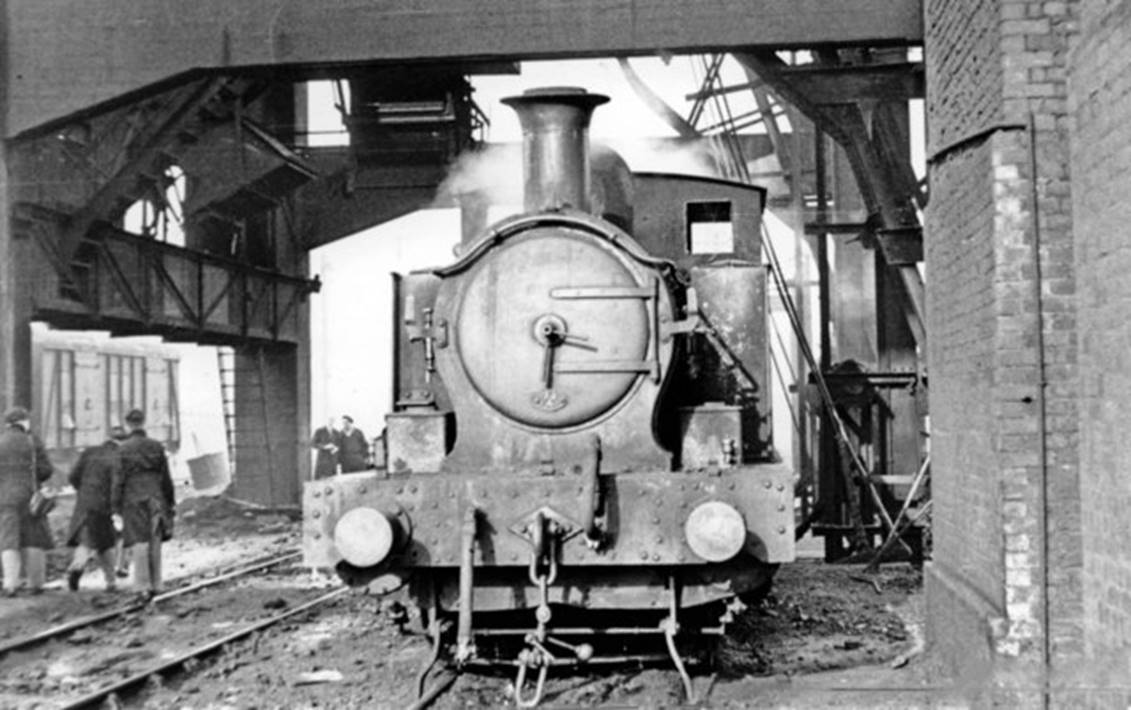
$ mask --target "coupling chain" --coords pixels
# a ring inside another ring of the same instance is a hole
[[[557,564],[554,552],[554,545],[549,545],[548,550],[549,563],[544,571],[540,565],[540,556],[536,550],[532,551],[530,566],[530,578],[539,589],[539,603],[535,611],[536,630],[526,635],[525,640],[528,647],[520,652],[517,659],[518,667],[515,683],[515,702],[518,707],[531,708],[539,704],[544,692],[545,683],[549,668],[556,657],[543,645],[547,638],[547,628],[552,616],[548,598],[548,587],[557,576]],[[533,696],[525,699],[522,694],[526,681],[528,668],[538,668],[538,675]]]

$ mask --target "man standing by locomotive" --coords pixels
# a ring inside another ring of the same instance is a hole
[[[347,473],[365,470],[369,464],[369,446],[364,434],[360,429],[354,427],[352,417],[344,414],[342,418],[343,424],[340,439],[339,460],[343,474]]]
[[[104,576],[107,590],[114,590],[116,586],[114,551],[116,535],[111,516],[111,488],[119,467],[119,446],[127,435],[124,427],[116,426],[111,429],[111,437],[101,445],[85,449],[67,478],[76,492],[76,501],[70,524],[67,544],[75,548],[72,561],[68,568],[67,583],[70,590],[77,590],[82,575],[90,559],[95,559]]]
[[[160,443],[148,437],[144,429],[145,417],[142,411],[135,409],[126,414],[126,422],[132,431],[120,448],[119,472],[112,486],[111,503],[114,525],[123,531],[124,544],[132,550],[135,584],[147,596],[152,597],[161,590],[161,543],[171,538],[175,508],[174,489],[164,449]]]
[[[316,456],[313,476],[315,480],[331,477],[337,472],[339,447],[341,434],[335,427],[335,421],[331,416],[326,425],[315,430],[311,443],[311,447],[316,450]]]
[[[54,546],[45,515],[35,517],[28,508],[34,492],[53,475],[53,469],[43,443],[31,433],[30,414],[24,407],[14,407],[5,414],[5,428],[0,434],[0,565],[3,569],[3,595],[14,596],[19,586],[21,573],[25,564],[29,590],[33,595],[41,592],[45,581],[46,567],[45,550]]]

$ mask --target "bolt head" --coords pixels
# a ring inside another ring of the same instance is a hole
[[[594,651],[593,646],[589,644],[584,643],[576,646],[576,655],[579,661],[586,662],[592,658]]]

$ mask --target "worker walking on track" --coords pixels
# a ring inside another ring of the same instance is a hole
[[[111,502],[114,526],[123,532],[124,544],[132,550],[135,586],[147,596],[152,597],[160,591],[162,582],[161,565],[161,543],[171,538],[175,511],[174,489],[163,445],[147,436],[144,428],[145,418],[143,411],[135,409],[126,414],[126,422],[132,431],[120,448],[119,474],[113,484]]]
[[[120,458],[119,446],[127,435],[124,427],[116,426],[111,429],[111,437],[103,444],[87,448],[82,454],[69,475],[69,481],[76,492],[76,501],[70,524],[67,544],[75,548],[71,564],[68,568],[67,583],[70,590],[77,590],[83,573],[89,561],[95,559],[104,576],[107,590],[116,589],[115,562],[116,535],[111,516],[111,490],[114,479],[118,474]]]
[[[41,593],[45,581],[46,569],[45,551],[53,547],[53,541],[45,513],[33,516],[30,506],[33,496],[42,484],[52,477],[53,469],[43,443],[31,433],[30,414],[24,407],[14,407],[5,414],[5,426],[0,435],[0,565],[3,569],[3,595],[15,596],[20,584],[21,572],[26,571],[29,591],[33,594]]]

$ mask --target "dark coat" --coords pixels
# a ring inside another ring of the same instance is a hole
[[[67,478],[76,491],[76,502],[69,529],[67,544],[73,546],[84,543],[99,551],[111,548],[115,542],[113,529],[110,521],[112,484],[119,468],[119,444],[112,439],[103,444],[85,449]]]
[[[45,516],[32,517],[27,508],[34,491],[52,476],[53,469],[44,445],[38,438],[15,425],[11,425],[0,431],[0,549],[8,550],[26,547],[50,549],[54,544]],[[35,470],[33,479],[33,460]]]
[[[112,485],[111,506],[113,512],[122,515],[125,525],[123,534],[126,546],[141,542],[148,542],[153,539],[163,540],[171,537],[175,505],[174,489],[164,448],[160,443],[147,437],[143,430],[135,430],[122,444],[119,451],[119,473]]]
[[[43,443],[35,436],[26,432],[21,428],[15,425],[6,427],[0,435],[0,507],[19,507],[26,508],[34,491],[53,475],[53,468]],[[34,460],[35,466],[35,474],[33,483],[32,465]]]
[[[318,479],[330,477],[336,473],[338,462],[338,454],[336,450],[332,450],[324,447],[331,444],[336,447],[341,447],[341,432],[325,426],[315,430],[311,443],[311,447],[317,450],[314,473],[314,478]]]
[[[365,470],[368,466],[368,458],[369,448],[363,432],[355,427],[350,433],[341,432],[340,447],[338,454],[343,473]]]

